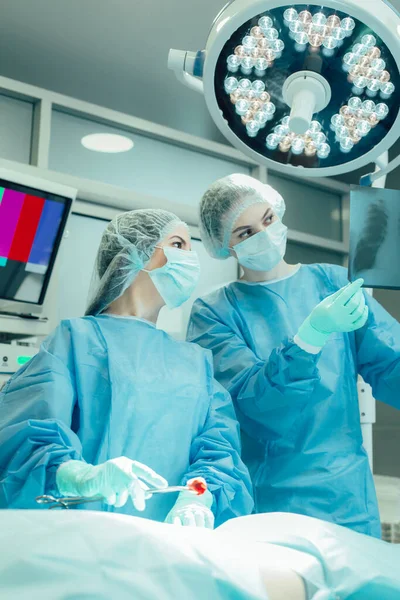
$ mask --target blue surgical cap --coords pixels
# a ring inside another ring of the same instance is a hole
[[[234,225],[243,211],[254,204],[259,203],[269,203],[276,214],[281,220],[285,211],[285,203],[281,195],[273,188],[248,175],[240,174],[233,174],[216,181],[209,187],[203,196],[200,205],[200,228],[202,240],[209,254],[214,258],[225,259],[230,256],[229,243]]]
[[[88,305],[85,315],[96,315],[101,313],[115,300],[121,296],[134,280],[137,275],[149,261],[157,244],[166,236],[178,226],[183,225],[187,227],[176,215],[160,209],[141,209],[120,214],[109,223],[103,234],[97,254]]]

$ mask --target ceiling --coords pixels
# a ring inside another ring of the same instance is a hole
[[[130,114],[209,139],[225,142],[209,116],[202,97],[176,81],[174,74],[167,69],[168,52],[171,47],[195,51],[204,47],[212,21],[228,0],[1,0],[0,74],[18,80]],[[392,4],[400,9],[400,0],[393,0]]]
[[[223,141],[208,115],[203,98],[181,85],[167,68],[168,51],[172,47],[185,50],[198,50],[204,47],[211,24],[219,10],[226,4],[226,0],[202,0],[198,2],[179,0],[2,0],[0,46],[0,74],[18,80],[127,113],[200,136]]]

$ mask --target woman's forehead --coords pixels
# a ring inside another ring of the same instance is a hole
[[[188,228],[183,224],[180,224],[173,228],[164,239],[169,240],[174,237],[179,237],[188,242],[192,239],[191,238]]]
[[[235,223],[233,229],[241,225],[247,224],[251,224],[258,221],[263,218],[264,215],[267,210],[273,206],[267,202],[257,202],[248,207],[240,214]]]

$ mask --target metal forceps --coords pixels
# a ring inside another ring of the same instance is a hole
[[[39,504],[48,505],[48,509],[68,509],[71,507],[77,506],[84,503],[98,502],[103,500],[103,498],[98,496],[90,498],[84,497],[63,497],[57,498],[51,495],[44,495],[36,497],[36,502]]]
[[[105,501],[102,496],[86,497],[63,497],[57,498],[51,495],[43,495],[36,497],[37,504],[47,504],[49,509],[58,509],[56,508],[66,509],[83,504]],[[145,490],[146,493],[152,494],[160,494],[178,492],[188,490],[188,486],[170,486],[165,488],[150,488]]]

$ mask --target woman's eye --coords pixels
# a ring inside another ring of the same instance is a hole
[[[181,243],[183,242],[177,242],[179,241],[173,243],[173,247],[180,249],[182,249],[183,244]]]
[[[274,215],[270,215],[265,218],[264,223],[268,225],[272,223],[274,217],[272,216]]]
[[[252,230],[250,229],[243,231],[239,236],[240,239],[244,239],[251,236],[252,234]]]

